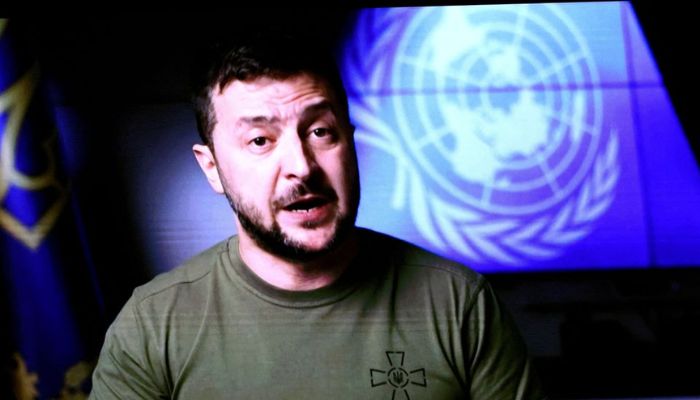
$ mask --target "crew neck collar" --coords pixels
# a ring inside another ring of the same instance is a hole
[[[272,285],[265,281],[252,271],[244,262],[240,256],[239,247],[239,236],[234,236],[227,242],[227,252],[229,264],[226,269],[231,278],[240,283],[250,292],[265,301],[279,306],[291,308],[304,308],[319,307],[337,302],[351,294],[358,285],[363,276],[362,272],[366,264],[363,260],[365,258],[367,242],[363,230],[358,228],[358,251],[354,258],[344,272],[331,284],[317,289],[302,291],[285,290]]]

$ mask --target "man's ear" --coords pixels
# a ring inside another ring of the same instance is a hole
[[[212,151],[209,146],[201,144],[195,144],[192,149],[196,159],[200,167],[204,173],[210,185],[214,191],[220,194],[224,193],[223,187],[216,164],[216,160]]]

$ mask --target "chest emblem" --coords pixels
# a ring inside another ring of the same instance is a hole
[[[388,360],[388,369],[384,369],[370,368],[370,383],[372,388],[388,385],[392,389],[391,400],[399,400],[401,399],[410,400],[409,389],[409,385],[414,386],[427,387],[425,368],[411,369],[404,365],[405,357],[405,352],[401,351],[386,351],[386,355]]]

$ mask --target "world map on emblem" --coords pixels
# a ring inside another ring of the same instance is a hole
[[[406,27],[405,35],[392,68],[393,87],[415,87],[418,96],[394,98],[401,132],[405,132],[406,144],[415,159],[432,180],[464,201],[482,209],[505,213],[514,212],[527,213],[550,206],[571,193],[580,183],[597,150],[600,134],[600,93],[583,90],[585,84],[592,85],[598,82],[594,63],[575,27],[555,12],[563,24],[557,27],[530,8],[524,6],[519,8],[433,9],[417,13]],[[431,33],[418,38],[427,29]],[[524,192],[530,201],[523,202]]]
[[[519,265],[526,259],[556,257],[563,247],[588,235],[592,223],[610,206],[619,174],[616,132],[602,129],[603,104],[597,67],[584,36],[559,5],[513,6],[443,7],[367,10],[357,18],[355,41],[351,46],[343,63],[350,88],[361,94],[350,97],[354,121],[358,126],[357,141],[380,148],[396,159],[393,207],[408,209],[419,232],[437,249],[453,248],[469,259]],[[362,38],[371,38],[370,44],[360,45]]]

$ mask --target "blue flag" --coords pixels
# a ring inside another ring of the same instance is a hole
[[[0,19],[0,318],[0,334],[3,382],[10,385],[0,393],[0,398],[33,399],[84,399],[88,393],[92,366],[101,342],[104,325],[96,282],[77,216],[77,209],[71,199],[69,182],[61,166],[60,136],[53,119],[54,113],[42,91],[39,66],[31,55],[19,25],[11,21]]]

